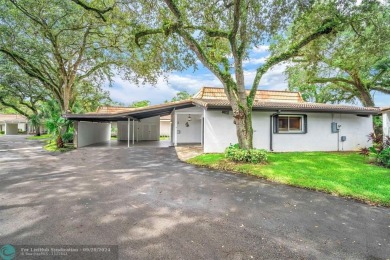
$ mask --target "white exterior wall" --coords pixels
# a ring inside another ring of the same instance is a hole
[[[390,136],[390,111],[385,111],[387,112],[383,112],[382,116],[383,122],[383,133],[384,139],[386,136]]]
[[[156,117],[147,118],[134,122],[134,140],[141,141],[147,140],[152,141],[158,141],[160,138],[160,116],[154,116]],[[117,137],[119,141],[128,140],[128,121],[121,121],[117,123],[118,130]],[[132,140],[133,134],[133,121],[130,121],[130,140]]]
[[[27,124],[25,123],[18,123],[18,129],[22,131],[23,132],[25,132],[27,129]]]
[[[204,153],[220,152],[224,152],[225,148],[229,146],[230,144],[234,144],[238,142],[237,139],[236,130],[235,126],[233,122],[232,112],[230,111],[228,115],[224,114],[219,110],[208,110],[205,112],[204,129]]]
[[[200,115],[191,115],[191,121],[188,121],[188,114],[178,114],[177,117],[178,124],[177,125],[177,143],[201,143],[201,120],[202,116]],[[186,126],[186,122],[188,122],[188,127]]]
[[[204,113],[204,109],[199,107],[190,107],[192,108],[187,108],[175,110],[172,119],[172,123],[174,130],[175,137],[174,135],[172,139],[174,143],[176,137],[177,144],[196,143],[202,143],[202,121]],[[189,114],[191,117],[191,121],[188,121]],[[190,126],[186,127],[186,122],[188,122]],[[177,119],[177,124],[175,121],[175,116]]]
[[[5,135],[17,135],[18,133],[18,124],[16,123],[5,123]]]
[[[291,151],[333,151],[342,150],[347,151],[356,150],[360,148],[370,146],[367,135],[373,131],[373,126],[372,117],[360,117],[355,115],[345,114],[335,114],[333,121],[342,126],[339,133],[331,133],[332,114],[324,113],[307,113],[307,123],[308,129],[306,134],[273,134],[273,145],[274,151],[280,151],[284,152]],[[341,142],[340,140],[341,136],[346,136],[346,142]]]
[[[303,114],[307,115],[307,120],[308,132],[305,134],[273,134],[273,150],[277,152],[300,151],[338,151],[338,133],[331,133],[332,114],[328,113],[287,113],[290,114]],[[204,152],[208,153],[215,152],[223,152],[228,145],[237,143],[236,129],[233,120],[232,113],[230,110],[229,115],[224,114],[220,111],[212,110],[207,110],[205,118],[205,127]],[[367,141],[367,135],[373,131],[372,117],[359,117],[355,115],[339,114],[334,114],[334,121],[342,125],[339,136],[347,136],[347,141],[339,143],[339,150],[355,150],[361,147],[366,147],[370,145]],[[270,116],[274,113],[270,112],[262,112],[254,111],[252,115],[254,134],[254,148],[270,150]]]
[[[160,136],[170,136],[171,134],[171,122],[169,121],[160,121]]]
[[[111,123],[105,123],[85,122],[78,122],[77,131],[76,129],[77,141],[77,147],[83,147],[89,145],[103,142],[110,141],[111,135]]]

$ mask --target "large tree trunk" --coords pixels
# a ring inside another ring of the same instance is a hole
[[[35,126],[35,136],[40,136],[41,135],[40,130],[40,126],[38,125],[39,126]]]
[[[250,108],[248,108],[246,101],[240,101],[238,96],[228,92],[225,87],[225,93],[227,93],[233,112],[234,123],[236,126],[236,132],[238,140],[239,145],[241,149],[253,149],[253,137],[252,116],[252,112]]]
[[[360,96],[359,98],[362,103],[364,107],[371,107],[375,106],[374,102],[370,93],[368,89],[363,86],[357,86],[357,88],[359,92]]]
[[[356,71],[353,71],[351,74],[355,86],[359,93],[359,99],[362,103],[364,107],[371,107],[375,105],[371,95],[370,92],[369,88],[363,83],[359,75]]]
[[[241,149],[253,149],[253,129],[252,124],[251,113],[252,112],[248,111],[238,110],[240,111],[233,111],[234,122],[236,125],[236,129],[239,145]]]

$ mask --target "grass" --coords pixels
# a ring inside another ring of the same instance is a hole
[[[115,136],[111,136],[110,140],[117,140],[117,137]]]
[[[160,136],[160,140],[168,140],[171,138],[168,136]]]
[[[43,147],[44,150],[52,152],[66,152],[75,149],[73,145],[74,144],[65,144],[65,147],[63,148],[57,148],[56,143],[55,141],[51,140],[52,136],[49,134],[42,134],[44,135],[36,136],[30,136],[26,138],[29,140],[38,140],[47,141],[44,143],[46,143]]]
[[[47,142],[47,144],[43,147],[46,151],[55,152],[67,152],[72,150],[75,149],[73,145],[74,144],[67,144],[63,145],[66,147],[62,148],[57,148],[56,142],[52,141],[51,142]]]
[[[42,134],[44,135],[36,136],[30,136],[26,138],[29,140],[47,140],[51,138],[51,135],[49,134]]]
[[[300,153],[269,153],[269,163],[264,165],[254,164],[244,164],[234,163],[226,160],[223,154],[204,154],[191,159],[188,162],[196,165],[248,174],[267,179],[276,182],[309,189],[326,192],[336,195],[352,198],[372,204],[390,206],[390,169],[383,168],[375,165],[369,164],[366,158],[356,153],[344,153],[310,152]]]

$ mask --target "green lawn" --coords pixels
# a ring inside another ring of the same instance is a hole
[[[57,148],[56,144],[53,140],[52,142],[47,142],[47,144],[43,147],[46,151],[57,152],[67,152],[72,150],[75,149],[73,145],[74,144],[67,144],[63,145],[66,147],[62,148]]]
[[[369,164],[366,158],[356,153],[341,153],[310,152],[300,153],[269,153],[269,163],[265,165],[241,164],[233,163],[226,160],[223,154],[204,154],[191,159],[188,162],[196,165],[248,174],[253,175],[277,182],[320,191],[342,196],[351,197],[363,201],[382,205],[386,206],[390,206],[390,169],[383,168],[375,165]]]
[[[29,140],[38,140],[47,141],[44,143],[46,143],[43,147],[46,151],[57,152],[66,152],[75,149],[73,145],[74,144],[65,144],[65,147],[63,148],[57,148],[55,141],[53,141],[51,140],[52,136],[49,134],[43,134],[45,135],[35,136],[30,136],[26,138]]]
[[[51,138],[51,135],[49,134],[42,134],[44,135],[36,136],[30,136],[26,138],[29,140],[47,140]]]

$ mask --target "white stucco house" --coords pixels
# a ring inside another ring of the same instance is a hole
[[[0,132],[4,132],[5,135],[17,135],[19,131],[22,132],[26,132],[28,128],[28,119],[24,116],[16,114],[0,114]]]
[[[230,144],[237,143],[236,130],[230,105],[222,88],[203,87],[192,99],[110,113],[99,112],[86,114],[66,114],[65,117],[75,122],[76,135],[75,140],[78,147],[104,142],[109,142],[111,133],[111,124],[116,123],[118,127],[118,141],[127,141],[129,147],[136,142],[149,141],[158,141],[161,129],[160,122],[160,116],[170,116],[170,142],[172,146],[184,144],[195,144],[202,145],[205,153],[222,152]],[[342,105],[321,104],[304,102],[299,92],[258,90],[256,96],[253,108],[254,147],[278,152],[299,151],[325,151],[356,150],[370,145],[367,141],[367,135],[373,131],[373,123],[372,116],[382,113],[379,108]]]

